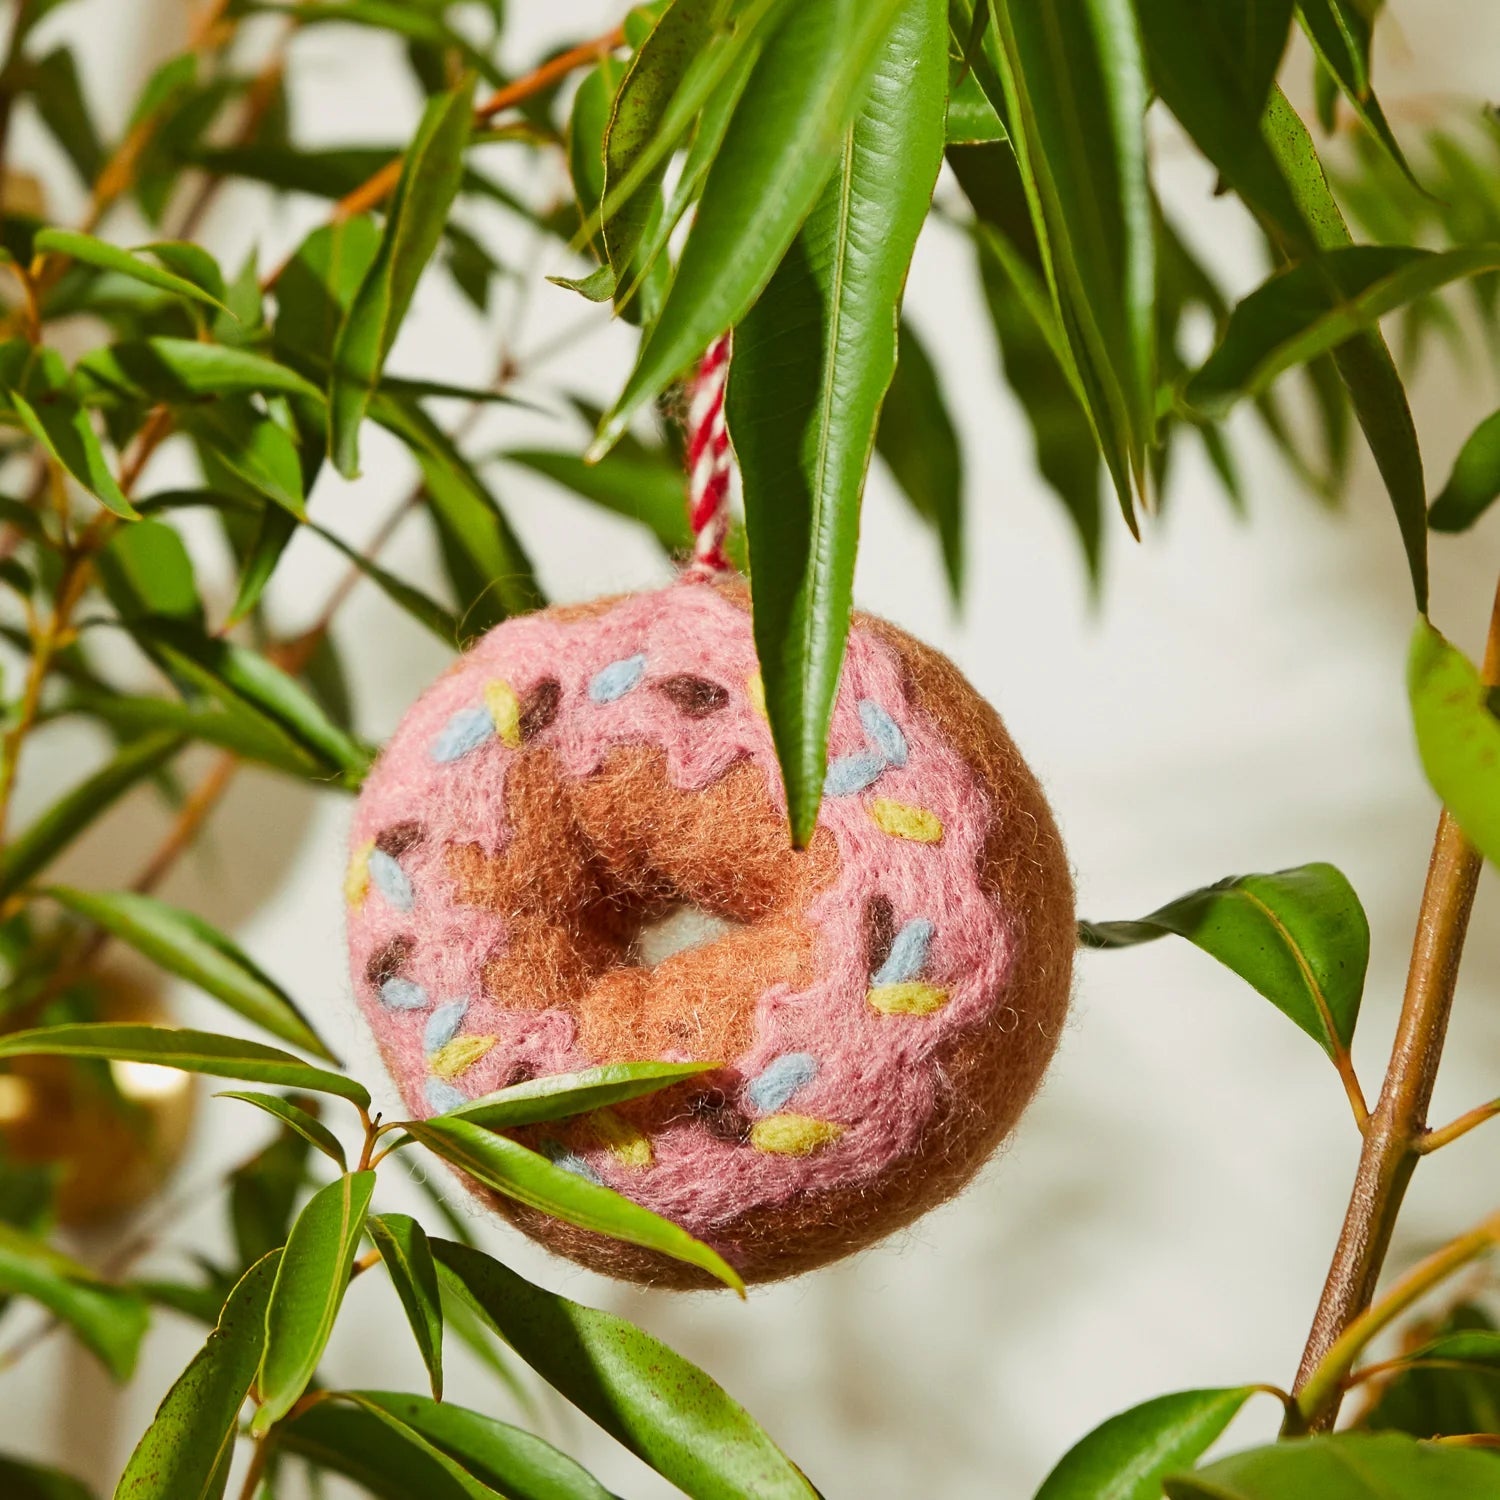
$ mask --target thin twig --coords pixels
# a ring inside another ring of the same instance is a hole
[[[1459,966],[1482,860],[1445,808],[1440,815],[1416,930],[1398,1030],[1381,1093],[1370,1116],[1348,1209],[1293,1388],[1299,1404],[1286,1430],[1327,1430],[1336,1420],[1341,1393],[1338,1382],[1318,1378],[1333,1351],[1369,1308],[1404,1196],[1427,1136],[1426,1119],[1450,1017]],[[1500,591],[1497,587],[1482,670],[1486,683],[1500,684]]]
[[[1445,1126],[1426,1132],[1417,1143],[1418,1153],[1426,1155],[1460,1138],[1471,1130],[1500,1114],[1500,1098],[1472,1109]]]

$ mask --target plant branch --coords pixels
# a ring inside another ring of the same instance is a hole
[[[1426,1117],[1447,1031],[1460,962],[1482,861],[1445,808],[1439,819],[1417,923],[1398,1030],[1381,1092],[1369,1119],[1348,1209],[1293,1388],[1299,1405],[1286,1430],[1327,1430],[1335,1422],[1341,1395],[1338,1380],[1322,1380],[1317,1373],[1370,1306],[1405,1193],[1427,1137]],[[1486,683],[1500,683],[1500,592],[1497,588],[1482,670]]]
[[[1472,1230],[1447,1245],[1409,1271],[1381,1299],[1353,1318],[1320,1358],[1297,1394],[1297,1410],[1310,1425],[1327,1405],[1335,1404],[1360,1353],[1374,1338],[1420,1298],[1450,1276],[1500,1244],[1500,1212],[1495,1213]]]
[[[1445,1126],[1425,1133],[1417,1143],[1417,1151],[1424,1156],[1458,1139],[1473,1129],[1500,1114],[1500,1098],[1472,1109]]]

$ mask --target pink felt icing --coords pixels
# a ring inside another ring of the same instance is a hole
[[[671,1122],[653,1137],[654,1163],[647,1171],[622,1166],[604,1149],[586,1153],[589,1167],[611,1186],[712,1241],[714,1228],[750,1208],[881,1172],[913,1148],[942,1084],[930,1059],[947,1037],[987,1017],[1000,1000],[1008,963],[1007,921],[981,887],[977,871],[990,812],[985,791],[934,722],[905,701],[901,663],[889,647],[858,627],[851,634],[830,735],[830,762],[871,748],[857,705],[872,699],[899,725],[909,753],[858,794],[825,798],[818,822],[834,835],[841,863],[836,882],[813,901],[808,917],[819,933],[816,981],[803,991],[776,986],[757,998],[753,1045],[732,1067],[748,1081],[785,1053],[810,1053],[819,1070],[783,1108],[848,1127],[837,1140],[806,1156],[779,1155],[719,1139],[690,1115]],[[431,748],[457,713],[483,706],[485,683],[501,677],[521,693],[549,676],[562,684],[561,709],[534,743],[552,748],[569,777],[587,778],[612,745],[642,743],[663,748],[674,786],[701,789],[745,757],[760,766],[777,807],[785,800],[767,726],[745,687],[757,667],[748,614],[713,588],[683,584],[618,602],[599,616],[566,620],[545,612],[507,622],[488,634],[411,708],[372,773],[354,814],[352,841],[356,852],[393,824],[419,818],[428,835],[399,859],[416,898],[410,911],[398,910],[375,883],[349,910],[349,942],[355,991],[406,1103],[415,1116],[431,1115],[424,1031],[433,1008],[460,999],[469,1005],[457,1035],[496,1036],[497,1044],[452,1085],[471,1098],[503,1085],[521,1062],[533,1073],[568,1071],[608,1060],[580,1052],[571,1015],[507,1008],[486,995],[482,966],[507,941],[503,918],[456,901],[443,846],[477,841],[497,855],[507,846],[506,772],[516,755],[495,737],[449,764],[433,761]],[[863,929],[866,898],[877,889],[891,898],[897,924],[924,917],[935,929],[921,977],[949,994],[946,1005],[928,1015],[881,1014],[869,1005]],[[646,657],[642,684],[687,673],[721,684],[730,697],[723,710],[695,720],[661,694],[636,688],[608,703],[591,700],[588,685],[604,667],[641,653]],[[402,972],[426,993],[422,1009],[389,1009],[365,976],[371,955],[398,936],[414,944]],[[869,815],[877,797],[928,810],[942,820],[942,840],[924,844],[884,832]]]

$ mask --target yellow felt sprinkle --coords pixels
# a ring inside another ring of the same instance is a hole
[[[884,1014],[929,1015],[947,1003],[949,996],[947,990],[919,981],[908,981],[872,987],[867,994],[867,999],[872,1008]]]
[[[756,670],[746,680],[747,695],[752,708],[763,720],[768,720],[768,715],[763,678],[760,671]]]
[[[520,702],[514,690],[506,680],[497,678],[486,683],[484,690],[484,701],[493,722],[498,737],[507,748],[516,749],[521,743],[520,719],[521,713]]]
[[[429,1066],[433,1074],[443,1079],[451,1081],[471,1067],[487,1054],[496,1043],[496,1036],[461,1036],[440,1048],[429,1060]]]
[[[375,848],[375,840],[367,840],[354,850],[344,879],[344,894],[348,904],[356,910],[362,906],[370,885],[369,860]]]
[[[939,818],[930,811],[882,797],[876,797],[869,806],[870,816],[881,830],[893,836],[921,843],[938,843],[943,836],[943,826]]]
[[[763,1152],[793,1156],[806,1156],[838,1139],[845,1132],[846,1126],[793,1113],[783,1113],[764,1118],[753,1125],[750,1136],[751,1144]]]
[[[642,1169],[650,1167],[654,1161],[654,1153],[649,1137],[636,1126],[611,1109],[596,1110],[588,1118],[587,1123],[591,1132],[601,1144],[608,1148],[614,1157],[627,1167]]]

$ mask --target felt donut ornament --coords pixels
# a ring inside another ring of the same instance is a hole
[[[366,782],[355,812],[346,892],[353,987],[410,1114],[421,1119],[530,1078],[634,1060],[703,1061],[719,1065],[660,1092],[514,1134],[559,1166],[617,1191],[708,1242],[749,1282],[784,1278],[852,1254],[958,1192],[1008,1134],[1038,1086],[1062,1028],[1070,991],[1075,916],[1068,864],[1047,802],[996,714],[946,658],[878,618],[854,616],[831,721],[824,797],[809,847],[794,850],[754,645],[750,595],[726,557],[730,458],[723,415],[727,337],[703,357],[690,394],[687,455],[694,558],[680,581],[662,590],[515,617],[490,631],[410,709]],[[700,1269],[486,1194],[494,1208],[551,1249],[605,1274],[670,1288],[719,1285]],[[648,938],[683,910],[699,919],[697,942],[658,952]]]
[[[604,1111],[517,1134],[564,1167],[613,1188],[707,1240],[750,1282],[796,1274],[866,1246],[956,1192],[1006,1136],[1037,1086],[1060,1032],[1070,989],[1073,919],[1070,875],[1048,805],[996,715],[946,659],[883,621],[856,615],[833,714],[824,802],[808,849],[791,848],[780,775],[764,710],[745,586],[683,581],[659,591],[517,617],[491,630],[408,712],[369,778],[355,811],[348,916],[354,987],[409,1111],[422,1118],[526,1078],[633,1059],[716,1060],[723,1068]],[[670,1287],[707,1284],[697,1269],[496,1199],[494,1207],[550,1248],[604,1273]],[[648,965],[637,948],[641,929],[684,906],[717,920],[718,936]]]

